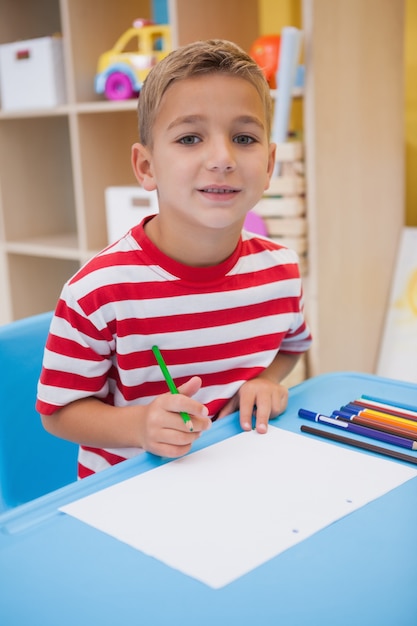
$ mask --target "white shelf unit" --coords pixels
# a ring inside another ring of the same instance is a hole
[[[304,92],[309,272],[306,279],[307,311],[315,339],[310,360],[310,375],[335,370],[374,371],[399,236],[404,221],[403,50],[404,26],[404,0],[303,0],[306,83]],[[151,1],[139,0],[0,0],[0,43],[45,36],[60,31],[63,35],[68,104],[52,110],[0,114],[0,323],[53,308],[64,281],[97,250],[107,245],[104,190],[108,186],[135,184],[130,165],[130,146],[137,139],[136,102],[108,103],[94,93],[93,82],[98,54],[109,48],[136,17],[151,17]],[[206,37],[226,37],[248,49],[258,34],[259,1],[252,0],[168,0],[175,46]]]

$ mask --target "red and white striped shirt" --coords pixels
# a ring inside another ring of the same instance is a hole
[[[142,223],[92,259],[64,286],[50,327],[38,389],[37,410],[42,414],[49,414],[77,399],[94,396],[111,405],[147,404],[168,389],[150,348],[157,344],[178,387],[193,375],[201,376],[203,386],[194,397],[208,407],[210,416],[214,417],[245,381],[258,375],[269,366],[279,350],[288,353],[302,353],[310,347],[311,337],[303,315],[303,298],[297,254],[267,239],[244,231],[234,253],[221,264],[209,267],[193,267],[182,265],[163,254],[146,236]],[[80,446],[78,476],[83,477],[140,453],[138,448],[104,450]]]

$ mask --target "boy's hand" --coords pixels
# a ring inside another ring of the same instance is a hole
[[[201,388],[201,378],[194,376],[178,388],[179,394],[166,393],[159,396],[148,405],[142,421],[141,439],[143,448],[148,451],[159,456],[174,458],[182,456],[189,452],[192,444],[201,434],[211,426],[211,420],[207,417],[208,411],[206,407],[191,397]],[[191,422],[184,423],[179,412],[187,412],[191,418]]]
[[[237,410],[240,410],[240,423],[243,430],[252,430],[252,416],[255,415],[256,421],[256,430],[260,433],[266,433],[268,426],[269,419],[276,417],[284,411],[287,405],[288,399],[288,389],[282,385],[272,381],[265,377],[260,376],[244,383],[239,390],[228,402],[219,413],[218,418],[221,418]]]

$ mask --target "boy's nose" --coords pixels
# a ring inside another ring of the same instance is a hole
[[[224,140],[212,141],[208,150],[206,166],[209,170],[230,171],[234,170],[236,165],[233,152],[233,149],[229,142]]]

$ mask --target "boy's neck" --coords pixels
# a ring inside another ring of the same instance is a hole
[[[145,232],[154,245],[166,255],[178,262],[193,267],[206,267],[220,264],[232,255],[238,244],[242,227],[237,227],[233,230],[229,230],[205,229],[203,233],[201,231],[184,235],[180,228],[176,228],[174,233],[171,227],[168,232],[164,227],[164,222],[158,214],[145,224]]]

